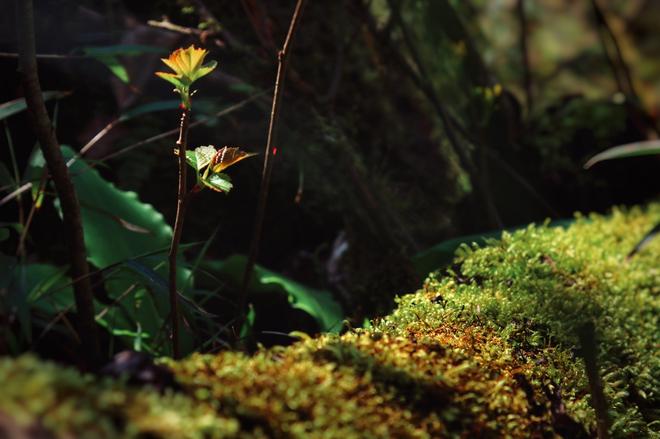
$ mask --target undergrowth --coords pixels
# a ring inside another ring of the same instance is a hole
[[[373,322],[371,328],[301,340],[292,346],[259,350],[253,357],[234,352],[193,355],[181,361],[159,360],[173,371],[181,389],[164,391],[130,386],[123,381],[92,377],[29,357],[0,359],[0,410],[25,427],[37,425],[62,437],[73,435],[80,437],[476,437],[585,437],[595,434],[595,419],[577,333],[586,323],[596,326],[598,363],[608,403],[612,437],[660,437],[660,370],[658,322],[658,304],[660,289],[660,241],[656,240],[634,257],[625,259],[632,246],[660,219],[660,203],[643,208],[615,209],[610,216],[579,217],[568,229],[531,226],[488,243],[486,247],[462,246],[450,271],[432,273],[419,292],[400,297],[398,307],[389,317]]]

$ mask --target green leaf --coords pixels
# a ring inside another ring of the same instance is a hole
[[[341,329],[344,313],[340,304],[333,299],[331,292],[307,287],[280,274],[269,270],[256,264],[248,288],[250,296],[257,297],[261,294],[276,291],[287,296],[292,307],[306,312],[316,320],[322,331],[337,332]],[[206,269],[234,286],[241,286],[247,258],[243,255],[234,255],[222,261],[207,261],[202,264]]]
[[[20,265],[16,259],[0,254],[0,290],[6,290],[7,301],[9,308],[15,310],[23,332],[29,343],[31,339],[31,330],[32,326],[30,314],[30,309],[36,309],[50,317],[69,308],[75,309],[70,278],[66,274],[66,269],[46,264],[30,264]]]
[[[180,78],[175,75],[167,73],[160,72],[156,72],[157,76],[169,82],[174,85],[176,89],[182,96],[186,89],[186,85],[182,82]]]
[[[652,140],[648,141],[638,142],[613,147],[602,152],[592,157],[585,163],[584,168],[588,169],[597,163],[608,160],[660,154],[660,140]]]
[[[210,146],[202,146],[195,148],[194,153],[195,153],[197,170],[200,171],[207,166],[211,162],[217,151],[214,146],[208,145]]]
[[[122,65],[116,57],[112,56],[97,56],[96,59],[102,63],[119,79],[124,83],[128,84],[130,81],[128,73],[124,66]]]
[[[71,167],[71,175],[81,204],[88,258],[95,266],[103,268],[146,254],[169,248],[173,229],[165,222],[164,217],[150,205],[140,201],[136,193],[117,189],[113,184],[103,179],[97,171],[89,166],[84,160],[77,160]],[[115,219],[120,218],[127,222],[149,233],[137,233],[127,229],[122,223]],[[74,155],[74,151],[68,146],[63,146],[62,150],[66,160]],[[113,218],[104,212],[112,212]],[[173,185],[172,191],[177,191]]]
[[[217,67],[217,61],[213,60],[214,61],[211,61],[205,65],[196,70],[192,78],[192,81],[195,81],[208,74],[212,71]]]
[[[180,105],[180,100],[164,100],[149,103],[137,106],[130,109],[121,114],[118,120],[122,122],[144,114],[147,114],[160,111],[173,110],[178,109]]]
[[[163,216],[150,205],[140,201],[136,193],[119,190],[111,183],[105,180],[83,160],[77,160],[71,167],[71,174],[81,205],[85,239],[89,262],[100,268],[115,266],[122,268],[106,280],[106,289],[111,298],[117,300],[133,285],[137,285],[132,293],[121,299],[123,310],[118,306],[103,319],[114,328],[136,331],[138,321],[143,331],[153,335],[159,332],[169,310],[168,299],[153,289],[154,283],[146,280],[142,273],[137,273],[132,266],[125,267],[127,261],[136,259],[163,278],[167,278],[167,266],[166,253],[172,237],[172,229],[165,221]],[[180,258],[177,279],[178,285],[185,286],[191,272],[183,267],[183,258]],[[74,150],[64,145],[62,149],[66,160],[74,155]],[[183,348],[191,348],[191,341],[182,340]],[[136,233],[138,229],[148,233]],[[148,254],[154,254],[149,257],[140,257]],[[172,192],[177,191],[173,183]],[[126,224],[132,225],[127,229]]]
[[[96,59],[106,65],[107,68],[124,83],[129,83],[129,78],[128,73],[122,64],[118,60],[117,56],[135,56],[147,53],[166,54],[165,50],[159,47],[143,45],[127,45],[117,45],[98,47],[84,47],[82,50],[84,54]]]
[[[102,46],[96,47],[90,46],[82,48],[84,54],[92,57],[113,56],[134,56],[146,53],[163,54],[167,54],[167,50],[161,48],[163,47],[144,45],[118,44],[120,45]]]
[[[186,152],[186,159],[187,163],[197,171],[198,170],[197,165],[197,158],[195,152],[196,151],[188,150]]]
[[[8,239],[10,235],[10,230],[9,232],[8,228],[2,227],[4,228],[0,228],[0,242],[2,242]]]
[[[203,184],[212,189],[216,191],[221,192],[228,193],[232,189],[233,185],[228,175],[221,173],[213,173],[206,178],[201,178],[200,180]]]
[[[20,98],[10,101],[6,102],[0,105],[0,120],[6,119],[6,118],[23,111],[26,110],[27,106],[24,98]],[[60,99],[67,96],[71,94],[70,92],[60,91],[46,91],[42,93],[43,100],[46,101],[53,99]]]

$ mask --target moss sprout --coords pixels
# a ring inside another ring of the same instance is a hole
[[[250,357],[241,353],[196,354],[179,361],[161,358],[160,363],[172,370],[182,390],[161,392],[148,387],[130,387],[123,381],[89,376],[27,356],[0,360],[0,412],[24,426],[37,425],[61,437],[301,437],[357,438],[370,437],[434,438],[439,437],[584,437],[595,434],[596,418],[591,405],[588,381],[580,355],[579,328],[588,323],[595,325],[597,362],[608,405],[612,437],[660,437],[660,374],[658,304],[660,293],[660,244],[657,240],[631,259],[625,259],[630,249],[660,217],[660,203],[643,208],[616,209],[608,216],[580,217],[567,229],[533,226],[504,236],[484,247],[462,246],[451,271],[431,273],[420,291],[398,298],[398,308],[390,315],[373,323],[371,328],[305,339],[291,346],[260,350]]]

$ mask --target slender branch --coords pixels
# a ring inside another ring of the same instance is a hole
[[[603,11],[600,7],[597,0],[590,1],[598,24],[601,29],[599,33],[605,54],[612,69],[621,92],[637,100],[638,96],[635,89],[630,70],[623,56],[621,48],[615,35],[612,29],[609,25]],[[609,37],[615,52],[616,58],[619,66],[623,72],[626,84],[628,88],[628,93],[625,93],[622,82],[619,77],[615,61],[609,56],[605,39],[605,34]]]
[[[179,340],[179,319],[177,287],[177,259],[178,249],[182,233],[187,197],[187,167],[186,160],[187,138],[190,116],[190,110],[184,108],[181,117],[179,132],[179,137],[176,143],[178,151],[178,170],[179,174],[177,198],[177,207],[175,225],[170,248],[169,257],[169,285],[170,313],[172,328],[171,334],[172,342],[172,352],[175,359],[180,357]]]
[[[100,357],[100,353],[94,316],[94,305],[91,285],[88,276],[89,268],[87,263],[82,221],[78,199],[44,103],[37,70],[34,31],[33,0],[16,0],[19,44],[19,67],[27,105],[38,140],[61,203],[65,231],[69,248],[69,254],[73,278],[80,279],[73,285],[82,349],[92,366],[96,365]]]
[[[90,56],[84,55],[78,55],[56,54],[35,54],[35,58],[40,59],[94,59]],[[20,54],[18,53],[0,52],[0,58],[20,58]]]
[[[519,42],[523,68],[523,86],[525,93],[526,107],[528,116],[531,112],[533,107],[532,80],[528,44],[529,29],[526,11],[525,10],[525,0],[518,0],[516,8],[520,29],[519,28],[520,33]]]
[[[254,95],[242,101],[224,109],[211,116],[203,118],[189,124],[189,129],[201,125],[208,123],[214,119],[222,117],[239,109],[251,102],[265,95],[269,90],[265,90]],[[153,136],[128,146],[105,156],[97,162],[101,163],[121,155],[137,148],[176,134],[180,131],[178,128]],[[80,152],[70,159],[67,163],[69,167],[95,144],[99,139],[98,135],[107,133],[109,129],[108,127],[112,128],[114,123],[120,121],[118,120],[109,124],[83,147]],[[34,182],[30,181],[19,187],[1,199],[0,200],[0,207],[9,202],[26,191],[31,189]],[[89,169],[95,168],[95,164],[92,164]]]
[[[266,206],[273,163],[272,158],[276,133],[276,126],[278,118],[283,87],[289,60],[289,50],[303,10],[306,0],[298,0],[294,11],[283,47],[277,54],[278,66],[274,90],[268,134],[264,157],[264,161],[254,229],[240,295],[238,312],[239,316],[239,326],[242,322],[247,302],[247,290],[257,256],[263,227],[264,214]]]

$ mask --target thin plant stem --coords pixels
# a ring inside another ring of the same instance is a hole
[[[78,199],[50,119],[43,100],[37,69],[34,30],[33,0],[17,0],[16,4],[19,47],[19,69],[24,90],[27,107],[42,151],[61,203],[63,222],[68,243],[72,277],[79,280],[73,285],[76,308],[78,316],[78,328],[83,352],[92,367],[96,366],[100,358],[100,353],[94,314],[94,306],[92,290],[88,275],[89,269],[87,262],[82,220]]]
[[[525,98],[526,108],[528,116],[531,114],[533,107],[532,80],[528,45],[529,33],[529,25],[525,8],[525,0],[518,0],[517,3],[516,8],[520,29],[519,28],[520,34],[519,40],[520,48],[520,52],[522,60],[523,72],[523,86],[525,93]]]
[[[14,180],[17,187],[20,185],[20,174],[16,158],[14,146],[11,134],[7,120],[4,120],[4,128],[14,175]],[[18,209],[19,224],[24,227],[21,234],[21,238],[27,229],[25,218],[25,213],[24,211],[22,197],[19,195],[16,200],[17,201]],[[19,239],[19,243],[17,247],[16,254],[23,259],[25,255],[24,241],[23,239]]]
[[[187,138],[190,116],[190,110],[184,107],[181,117],[179,131],[179,137],[176,143],[178,151],[178,172],[179,176],[177,198],[177,206],[175,224],[169,254],[169,291],[171,324],[172,354],[175,359],[180,357],[179,336],[179,318],[177,287],[177,255],[182,233],[187,199],[187,167],[186,160]]]
[[[275,143],[277,122],[279,114],[282,93],[288,65],[291,44],[307,0],[298,0],[292,16],[288,32],[281,50],[277,53],[278,67],[275,84],[267,140],[264,156],[264,160],[255,223],[247,263],[245,268],[241,292],[238,304],[238,326],[242,325],[247,301],[247,291],[257,257],[263,226],[264,215],[266,206],[273,163],[272,157],[275,153],[273,145]]]

